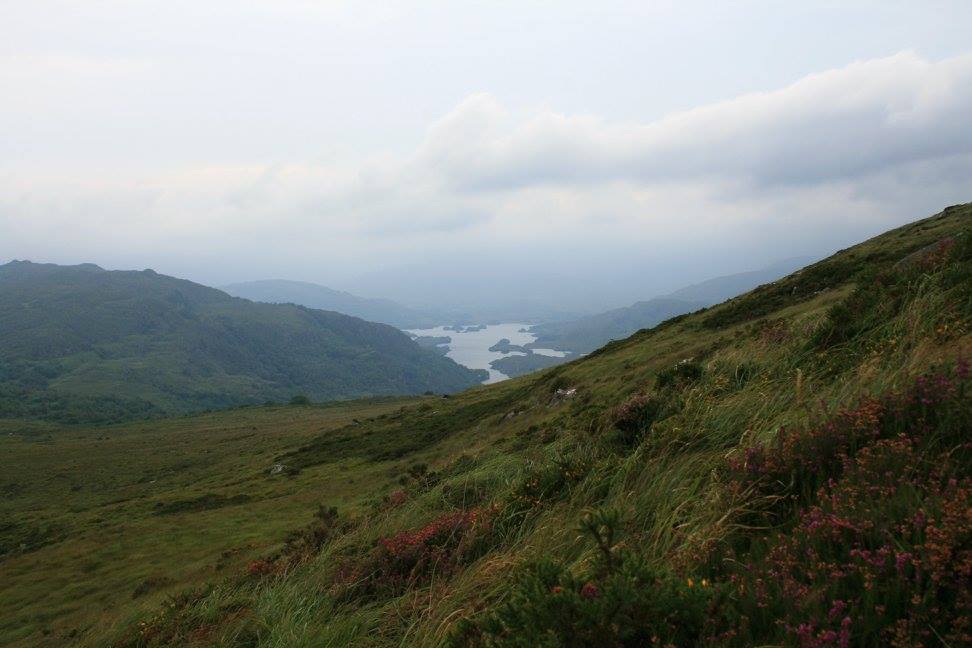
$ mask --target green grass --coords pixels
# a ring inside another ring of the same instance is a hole
[[[0,645],[62,645],[69,636],[95,628],[102,632],[122,614],[154,609],[165,595],[220,577],[279,544],[287,532],[310,521],[317,506],[324,503],[353,508],[369,500],[391,478],[378,464],[365,464],[354,458],[331,464],[327,470],[308,469],[294,475],[268,473],[282,451],[352,422],[400,409],[409,400],[389,399],[304,407],[285,406],[245,408],[212,414],[99,428],[58,427],[50,424],[4,422],[0,428],[0,452],[4,458],[0,505],[3,584],[0,588]]]
[[[610,613],[581,592],[588,582],[606,592],[629,592],[633,616],[671,612],[687,596],[686,579],[704,577],[735,604],[719,600],[720,610],[741,610],[727,571],[715,557],[730,549],[765,563],[758,547],[787,545],[749,522],[753,514],[779,499],[775,490],[735,488],[730,467],[751,448],[775,442],[782,430],[822,430],[838,409],[908,386],[929,367],[948,366],[972,351],[968,204],[866,242],[786,279],[722,305],[645,330],[566,365],[453,396],[320,407],[251,408],[150,424],[78,430],[26,423],[2,443],[16,468],[6,478],[20,494],[5,500],[3,514],[21,525],[3,536],[36,538],[37,547],[4,559],[2,642],[25,645],[136,645],[309,646],[516,645],[515,611],[532,609],[549,625],[567,610],[599,629]],[[715,602],[706,595],[687,606],[684,619],[659,624],[656,631],[700,643],[698,604]],[[947,236],[958,242],[941,263],[897,262]],[[578,527],[592,509],[610,517],[613,531],[605,551],[598,534]],[[765,622],[739,633],[748,642],[785,643],[780,628]],[[277,461],[300,471],[292,477],[266,475]],[[313,518],[320,504],[338,507],[337,518]],[[960,430],[967,410],[942,410]],[[951,473],[964,480],[968,465],[956,460]],[[796,528],[791,506],[780,529]],[[561,600],[547,585],[576,593]],[[81,476],[92,486],[70,491]],[[816,494],[793,506],[811,506]]]

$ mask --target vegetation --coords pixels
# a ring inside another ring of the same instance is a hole
[[[159,423],[84,429],[85,442],[57,426],[25,422],[2,442],[18,456],[3,513],[20,525],[7,538],[35,538],[5,557],[0,643],[20,645],[204,646],[480,646],[641,645],[952,646],[972,644],[969,587],[972,570],[972,472],[969,355],[972,345],[972,205],[962,205],[855,246],[792,276],[715,307],[661,324],[567,364],[454,396],[343,405],[250,408]],[[168,450],[152,454],[153,462],[213,462],[181,477],[175,470],[158,496],[144,485],[98,491],[126,501],[84,500],[53,507],[50,488],[70,492],[69,476],[105,474],[118,455],[67,448],[98,440],[117,453],[139,438]],[[99,523],[112,532],[99,564],[85,571],[85,553],[102,535]],[[181,539],[159,538],[157,525],[173,525]],[[217,440],[201,455],[199,442],[211,433]],[[175,511],[156,515],[155,501]],[[56,591],[64,602],[39,601]]]
[[[14,261],[0,267],[0,418],[37,418],[66,423],[111,423],[131,419],[288,399],[297,392],[317,401],[364,396],[453,392],[479,383],[484,376],[437,354],[419,348],[402,331],[343,315],[291,305],[260,304],[232,297],[220,291],[151,272],[108,272],[91,265],[67,267]]]

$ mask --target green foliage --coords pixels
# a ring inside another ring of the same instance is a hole
[[[244,504],[250,501],[251,497],[245,494],[239,494],[228,497],[212,493],[208,493],[191,499],[184,499],[167,502],[157,502],[154,511],[154,515],[172,515],[177,513],[205,511],[230,506]]]
[[[614,542],[621,522],[616,511],[597,510],[583,516],[580,529],[597,548],[596,558],[590,568],[578,574],[550,560],[541,561],[528,568],[511,590],[505,602],[481,618],[460,622],[451,638],[451,644],[457,646],[504,646],[515,647],[548,646],[593,646],[698,645],[716,592],[706,583],[698,583],[651,567],[636,554],[619,550]]]
[[[426,391],[451,392],[477,385],[483,375],[416,346],[401,330],[339,314],[287,304],[253,303],[207,287],[150,272],[108,272],[94,266],[63,266],[13,262],[0,266],[0,418],[38,418],[67,423],[109,423],[129,419],[222,408],[290,398],[296,391],[318,401],[377,395],[418,394]]]
[[[702,376],[703,372],[703,368],[700,364],[689,359],[685,359],[678,362],[672,367],[659,372],[656,376],[656,385],[659,389],[674,388],[680,388],[686,385],[699,380]]]

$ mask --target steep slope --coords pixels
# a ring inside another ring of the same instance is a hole
[[[805,265],[810,259],[795,258],[786,260],[760,270],[718,277],[678,290],[668,295],[639,302],[629,306],[569,321],[542,324],[531,327],[531,332],[537,334],[537,340],[532,344],[537,348],[549,348],[576,353],[588,353],[612,340],[620,340],[643,328],[650,328],[667,319],[719,303],[761,285],[775,280]]]
[[[359,297],[346,292],[334,290],[318,284],[286,280],[261,280],[227,285],[221,288],[228,294],[260,302],[273,303],[292,303],[312,308],[333,311],[371,321],[387,324],[401,329],[420,328],[428,328],[442,324],[445,320],[434,315],[406,307],[391,300]]]
[[[892,231],[716,307],[675,318],[564,365],[444,399],[428,397],[304,440],[276,454],[306,496],[306,523],[247,566],[217,570],[207,586],[164,585],[138,602],[138,618],[114,609],[67,622],[43,632],[42,622],[16,626],[22,645],[54,644],[72,635],[91,645],[356,646],[712,645],[967,645],[971,626],[967,567],[972,559],[972,458],[967,447],[972,418],[967,360],[972,349],[972,205],[962,205]],[[56,562],[71,565],[66,543],[55,538],[48,545],[18,557],[18,575],[35,578]],[[205,527],[206,511],[173,512],[172,525]],[[208,484],[218,502],[230,501],[240,488],[230,481]],[[213,560],[246,544],[209,536]],[[369,492],[350,499],[336,475],[369,483]],[[100,585],[78,569],[77,585],[97,594]],[[128,506],[137,511],[154,503],[149,492]],[[253,415],[254,426],[271,425],[262,411]],[[111,439],[116,431],[92,430],[91,437]],[[256,493],[260,488],[256,473],[245,475]],[[78,534],[99,532],[79,524]]]
[[[220,291],[150,271],[137,272],[107,271],[92,265],[70,267],[14,261],[0,268],[0,416],[33,416],[66,421],[115,420],[135,415],[182,412],[275,399],[287,399],[299,392],[318,400],[376,395],[456,391],[476,384],[481,377],[447,359],[419,348],[407,336],[394,328],[335,313],[297,306],[262,304],[232,297]]]

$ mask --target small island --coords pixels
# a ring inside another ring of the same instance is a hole
[[[489,364],[493,369],[502,373],[511,378],[521,376],[532,372],[561,364],[567,361],[571,358],[557,357],[531,353],[527,355],[512,355],[494,360]]]
[[[481,331],[487,328],[487,324],[480,324],[465,326],[461,324],[456,324],[449,326],[444,326],[442,330],[451,331],[458,333],[468,333]]]
[[[530,349],[520,345],[515,345],[507,338],[503,338],[487,350],[494,352],[499,352],[504,354],[508,354],[512,352],[517,352],[529,355],[533,353]]]

